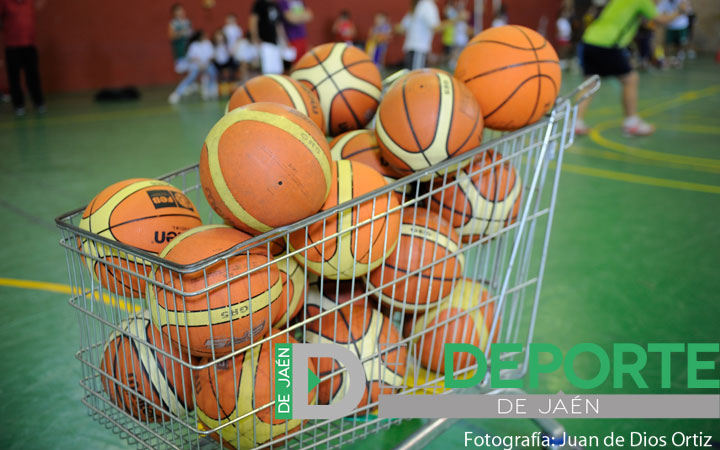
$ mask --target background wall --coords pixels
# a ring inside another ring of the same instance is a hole
[[[95,89],[106,86],[166,84],[176,82],[179,78],[173,71],[167,28],[172,0],[127,0],[120,2],[81,0],[48,0],[37,15],[38,43],[43,84],[49,92]],[[341,9],[346,8],[351,11],[359,32],[359,38],[364,40],[375,12],[385,11],[393,22],[399,22],[409,7],[409,0],[306,0],[306,4],[315,12],[315,19],[309,28],[311,45],[331,40],[330,29],[333,21]],[[245,30],[252,0],[217,0],[214,8],[208,10],[201,7],[201,0],[187,0],[183,2],[194,27],[211,31],[222,25],[227,12],[235,12],[241,25]],[[554,36],[554,23],[562,0],[505,0],[511,22],[537,28],[544,23],[549,38]],[[389,63],[402,59],[402,37],[397,37],[391,46],[388,57]],[[492,21],[492,0],[485,0],[485,27]],[[6,75],[0,75],[0,89],[6,88]],[[439,0],[440,8],[444,7],[446,0]]]

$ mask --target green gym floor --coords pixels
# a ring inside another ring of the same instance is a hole
[[[581,137],[566,153],[534,341],[557,344],[565,350],[578,343],[595,342],[609,349],[614,342],[720,342],[720,85],[719,66],[708,60],[697,60],[680,70],[642,74],[640,112],[659,129],[653,137],[625,139],[619,127],[619,84],[608,79],[594,101],[586,121],[595,127],[591,136]],[[174,107],[166,103],[170,87],[146,89],[140,102],[96,105],[90,93],[49,96],[47,115],[15,119],[4,104],[0,113],[0,143],[2,166],[0,205],[2,220],[0,271],[0,315],[5,323],[0,329],[0,449],[95,449],[124,448],[128,445],[90,419],[80,401],[80,365],[74,356],[80,342],[76,314],[56,285],[24,284],[17,280],[66,284],[68,280],[65,258],[53,220],[59,214],[84,205],[98,191],[113,182],[130,177],[154,177],[197,161],[205,134],[222,113],[224,103],[190,100]],[[563,421],[569,433],[588,435],[638,431],[656,435],[677,431],[720,435],[719,420],[575,420]],[[438,449],[463,447],[463,431],[487,432],[503,435],[535,432],[530,420],[467,420],[456,425],[428,447]],[[353,448],[392,448],[421,424],[415,419],[357,444]],[[544,379],[541,393],[575,392],[560,371]],[[685,363],[677,357],[673,362],[673,393],[687,393]],[[659,392],[660,364],[651,362],[644,373],[652,392]],[[580,83],[580,77],[568,74],[563,82],[566,91]],[[715,354],[716,370],[707,377],[720,378],[720,354]],[[592,374],[593,364],[585,364],[578,371]],[[609,393],[606,386],[595,393]]]

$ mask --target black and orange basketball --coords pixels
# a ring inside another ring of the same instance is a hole
[[[365,279],[369,290],[383,287],[376,295],[384,303],[398,311],[409,313],[426,310],[449,295],[453,286],[462,276],[464,268],[464,255],[460,252],[460,238],[449,223],[435,212],[422,208],[404,210],[399,242],[395,250],[384,262],[381,266],[371,272]]]
[[[185,194],[179,189],[163,181],[137,178],[118,182],[101,191],[87,206],[78,225],[82,229],[106,238],[152,253],[159,253],[174,237],[187,230],[202,225],[197,209]],[[83,257],[94,278],[99,281],[103,287],[114,293],[128,297],[140,298],[145,295],[146,281],[134,275],[150,276],[151,266],[141,259],[105,245],[83,239],[80,245],[84,253],[93,257]],[[119,268],[103,263],[116,264]]]
[[[273,330],[274,338],[237,355],[231,359],[220,362],[198,372],[195,383],[196,401],[196,411],[199,421],[211,428],[216,428],[233,421],[219,430],[225,442],[238,449],[256,448],[272,440],[293,432],[300,428],[304,420],[295,418],[286,420],[275,416],[275,345],[284,343],[297,344],[296,340],[287,333],[282,334],[277,330]],[[318,388],[314,387],[308,394],[308,405],[316,404]],[[313,359],[308,359],[308,369],[317,374]],[[247,415],[257,409],[256,413]],[[208,363],[209,359],[201,362]]]
[[[375,309],[367,308],[360,304],[353,303],[308,322],[305,340],[309,343],[326,343],[331,342],[348,348],[362,360],[366,376],[366,390],[357,408],[377,402],[379,394],[390,394],[403,387],[407,360],[407,349],[399,344],[401,335],[388,318]],[[345,372],[337,372],[343,367],[330,358],[319,358],[318,373],[320,378],[332,376],[319,384],[319,404],[330,404],[343,398],[349,388],[348,383],[349,378]],[[334,302],[314,296],[308,298],[307,312],[309,317],[317,315],[331,307],[338,306]]]
[[[282,281],[276,264],[266,265],[271,257],[261,248],[255,248],[219,261],[199,271],[184,274],[158,267],[153,275],[159,286],[152,285],[148,287],[147,300],[153,321],[164,334],[168,334],[177,343],[188,348],[193,356],[208,357],[223,355],[244,347],[265,336],[270,328],[277,303],[283,289]],[[193,229],[179,236],[161,252],[160,256],[174,263],[186,265],[196,263],[237,247],[252,237],[248,234],[224,225],[208,225]],[[189,294],[184,296],[168,289],[173,288]]]
[[[400,210],[387,214],[391,210],[397,208],[399,204],[396,194],[386,193],[311,224],[290,234],[288,240],[289,251],[294,252],[297,259],[307,270],[331,279],[349,279],[362,276],[380,264],[393,251],[398,239],[400,216]],[[359,162],[342,160],[332,163],[332,184],[330,195],[321,210],[325,211],[384,186],[386,182],[380,173],[368,166]]]
[[[292,68],[291,77],[304,84],[318,96],[325,119],[327,133],[332,136],[348,131],[364,128],[375,114],[381,94],[382,82],[380,71],[364,51],[344,43],[328,43],[316,47],[307,52]]]
[[[323,113],[317,96],[299,82],[287,76],[270,74],[256,76],[246,82],[235,91],[228,102],[227,111],[231,111],[235,109],[252,103],[263,102],[279,103],[295,109],[307,116],[325,133],[325,123]]]
[[[481,107],[486,127],[498,130],[514,130],[536,122],[552,108],[561,86],[562,75],[556,51],[544,37],[532,29],[515,25],[507,25],[488,29],[475,36],[460,54],[455,71],[455,76],[467,86],[474,95]]]
[[[290,224],[316,213],[322,206],[329,194],[331,182],[330,153],[326,138],[314,122],[304,115],[285,105],[264,102],[251,104],[232,110],[217,122],[208,135],[203,146],[199,164],[200,179],[206,199],[217,213],[236,227],[252,234],[259,234],[280,226]]]
[[[167,335],[162,335],[150,320],[149,313],[131,317],[120,324],[120,329],[124,332],[114,332],[107,340],[99,369],[119,381],[119,383],[103,375],[101,377],[104,389],[115,404],[136,418],[149,422],[163,421],[168,419],[167,411],[174,415],[179,416],[193,410],[193,383],[189,367],[179,362],[190,363],[190,357],[186,350],[171,342]],[[177,361],[154,350],[147,343],[154,345],[176,358]]]
[[[452,185],[433,194],[430,201],[430,208],[441,213],[443,217],[450,221],[465,242],[473,241],[485,236],[495,234],[505,226],[512,223],[517,219],[522,201],[522,182],[514,167],[497,152],[489,150],[478,155],[471,163],[460,171]],[[441,187],[443,180],[436,179],[435,185]]]
[[[374,130],[354,130],[339,135],[330,142],[331,154],[332,159],[336,161],[341,160],[348,160],[360,162],[371,167],[383,175],[388,184],[393,182],[402,177],[382,156]]]
[[[375,130],[382,157],[402,176],[427,169],[452,157],[460,155],[479,146],[482,140],[483,124],[481,109],[470,91],[461,83],[444,71],[432,69],[424,69],[411,72],[397,81],[388,91],[379,106]],[[444,170],[436,174],[430,173],[422,177],[421,181],[427,181],[437,175],[443,175]],[[448,176],[452,177],[456,167],[447,168]]]

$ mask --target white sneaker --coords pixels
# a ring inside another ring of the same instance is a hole
[[[644,121],[637,116],[631,116],[633,117],[626,118],[623,125],[623,130],[625,135],[629,137],[634,136],[648,136],[654,133],[656,127]]]
[[[168,102],[173,105],[177,104],[180,100],[180,95],[175,92],[174,92],[172,93],[171,93],[168,99]]]
[[[575,126],[575,134],[578,136],[584,136],[588,134],[590,130],[590,129],[585,123],[582,119],[577,119]]]

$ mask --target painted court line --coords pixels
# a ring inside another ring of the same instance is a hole
[[[32,290],[36,290],[56,293],[73,295],[73,289],[68,285],[56,283],[40,281],[9,278],[0,278],[0,287],[7,287]],[[131,314],[134,308],[136,313],[141,311],[142,307],[138,305],[133,306],[120,298],[103,293],[101,298],[105,304],[123,309]],[[97,292],[93,292],[93,297],[97,302],[100,298]],[[84,296],[89,297],[89,293]]]

